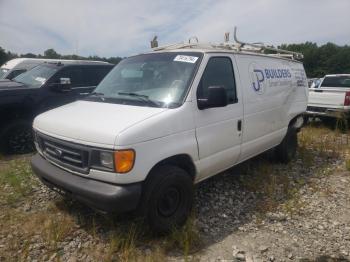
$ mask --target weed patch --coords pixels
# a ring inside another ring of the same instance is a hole
[[[350,159],[347,159],[345,162],[345,166],[347,171],[350,171]]]
[[[36,182],[33,178],[31,169],[30,165],[27,160],[22,159],[17,160],[11,160],[8,166],[7,166],[0,171],[0,204],[7,204],[12,205],[26,197],[30,195]]]
[[[181,228],[177,229],[174,229],[170,235],[166,237],[165,248],[167,250],[173,249],[176,248],[183,251],[182,252],[186,262],[188,257],[188,256],[195,251],[199,250],[198,249],[201,245],[201,239],[197,228],[195,224],[194,214],[187,221],[185,225]]]

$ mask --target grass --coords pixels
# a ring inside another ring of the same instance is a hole
[[[350,144],[350,138],[349,134],[345,133],[345,134],[339,130],[331,131],[327,128],[323,126],[318,123],[310,126],[302,130],[302,131],[299,135],[299,152],[305,153],[307,154],[302,154],[302,157],[306,157],[313,158],[316,156],[325,157],[341,157],[346,153],[349,148]]]
[[[350,171],[350,159],[347,159],[345,162],[345,166],[347,171]]]
[[[107,255],[106,260],[111,260],[115,257],[118,257],[120,261],[135,261],[137,258],[137,253],[136,244],[138,233],[138,228],[136,224],[131,224],[126,232],[119,232],[115,230],[111,233],[108,251],[107,250]]]
[[[256,209],[258,213],[263,214],[271,211],[275,209],[280,203],[285,201],[289,199],[293,199],[296,193],[296,188],[292,186],[293,182],[292,178],[281,169],[281,165],[276,168],[276,164],[273,164],[267,160],[257,158],[254,162],[254,166],[250,164],[244,167],[240,177],[241,185],[247,190],[256,193],[258,197],[256,204]]]
[[[97,247],[82,247],[78,253],[89,255],[93,260],[112,261],[165,261],[168,254],[172,254],[176,256],[183,256],[186,261],[193,261],[192,254],[200,248],[202,243],[200,237],[199,232],[196,226],[194,216],[188,219],[184,227],[179,229],[174,229],[168,236],[157,236],[144,224],[143,220],[131,215],[117,216],[105,215],[85,210],[80,208],[79,203],[60,200],[55,202],[56,211],[69,216],[70,220],[68,224],[73,223],[67,230],[64,230],[64,234],[56,232],[56,223],[51,223],[50,239],[53,240],[50,245],[53,251],[58,250],[54,244],[56,242],[58,243],[71,234],[70,229],[76,225],[80,228],[93,239],[98,241]],[[57,235],[62,237],[55,238]]]
[[[350,170],[350,161],[344,158],[349,154],[350,146],[350,135],[343,131],[338,130],[332,131],[321,124],[314,124],[303,129],[298,135],[298,142],[299,144],[296,159],[286,166],[272,163],[265,157],[260,156],[243,164],[241,171],[240,180],[242,187],[257,194],[258,198],[256,210],[261,215],[276,210],[279,205],[284,211],[292,215],[300,212],[305,205],[301,200],[299,192],[301,188],[307,184],[313,188],[312,177],[317,177],[330,176],[334,171],[334,167],[330,168],[329,164],[334,161],[344,159],[347,170]],[[325,187],[322,192],[326,195],[333,193]],[[295,172],[292,168],[297,166],[300,172]],[[315,191],[317,186],[314,186]],[[308,174],[307,176],[302,174]]]
[[[2,166],[0,170],[0,205],[8,204],[9,205],[13,205],[24,198],[31,194],[36,183],[32,178],[32,173],[30,165],[26,159],[18,159],[14,160],[11,160],[6,166]]]
[[[100,227],[97,231],[101,229],[108,229],[108,237],[106,241],[107,248],[103,250],[95,250],[94,258],[98,259],[102,254],[103,261],[165,261],[168,253],[175,253],[184,257],[185,261],[190,261],[189,257],[191,254],[199,249],[202,243],[201,242],[200,236],[195,224],[195,218],[191,217],[182,228],[174,229],[169,235],[161,237],[153,234],[147,226],[145,226],[142,220],[135,218],[126,225],[122,223],[117,224],[117,220],[110,220],[110,217],[98,215],[85,220],[85,226],[90,225],[89,227],[95,223]],[[100,238],[99,233],[91,233],[96,235]]]
[[[11,255],[9,260],[20,261],[28,259],[30,246],[35,243],[41,243],[44,248],[43,256],[51,257],[54,254],[60,251],[60,243],[74,231],[74,222],[71,216],[68,214],[60,213],[54,206],[50,209],[49,209],[44,212],[33,212],[29,214],[14,208],[8,208],[3,210],[5,217],[2,219],[0,229],[0,234],[7,235],[13,235],[8,244],[6,252]]]
[[[186,223],[182,228],[178,229],[174,229],[170,235],[166,237],[165,246],[165,250],[170,250],[174,248],[174,247],[182,251],[182,253],[186,261],[188,260],[188,256],[201,247],[202,243],[198,230],[195,224],[194,213],[189,219],[188,219]]]

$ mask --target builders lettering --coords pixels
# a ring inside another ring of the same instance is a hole
[[[278,78],[276,79],[283,78],[291,78],[291,74],[289,70],[287,69],[265,69],[264,71],[267,79],[273,79]]]

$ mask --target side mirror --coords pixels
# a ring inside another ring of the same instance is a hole
[[[60,84],[64,86],[70,85],[71,83],[71,79],[69,78],[60,78]]]
[[[226,89],[222,86],[210,86],[208,89],[208,98],[206,99],[197,99],[198,107],[201,110],[209,108],[221,107],[225,107],[227,104],[227,94]]]
[[[50,84],[50,88],[55,91],[60,92],[67,92],[71,91],[71,82],[70,78],[60,78],[59,81],[59,83],[54,83]]]

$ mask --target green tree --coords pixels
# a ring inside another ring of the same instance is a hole
[[[343,46],[339,46],[332,43],[328,43],[319,47],[316,43],[307,42],[300,44],[284,44],[280,46],[280,48],[303,53],[304,56],[303,63],[308,77],[321,77],[326,74],[339,73],[350,73],[350,47],[347,45]]]
[[[54,49],[50,48],[52,49],[46,49],[48,50],[44,51],[44,57],[46,58],[53,59],[57,59],[61,58],[61,55],[57,53]]]
[[[7,54],[4,49],[0,47],[0,65],[4,64],[7,60]]]
[[[36,55],[32,53],[25,53],[27,54],[23,54],[19,57],[28,58],[37,58],[37,55]]]

